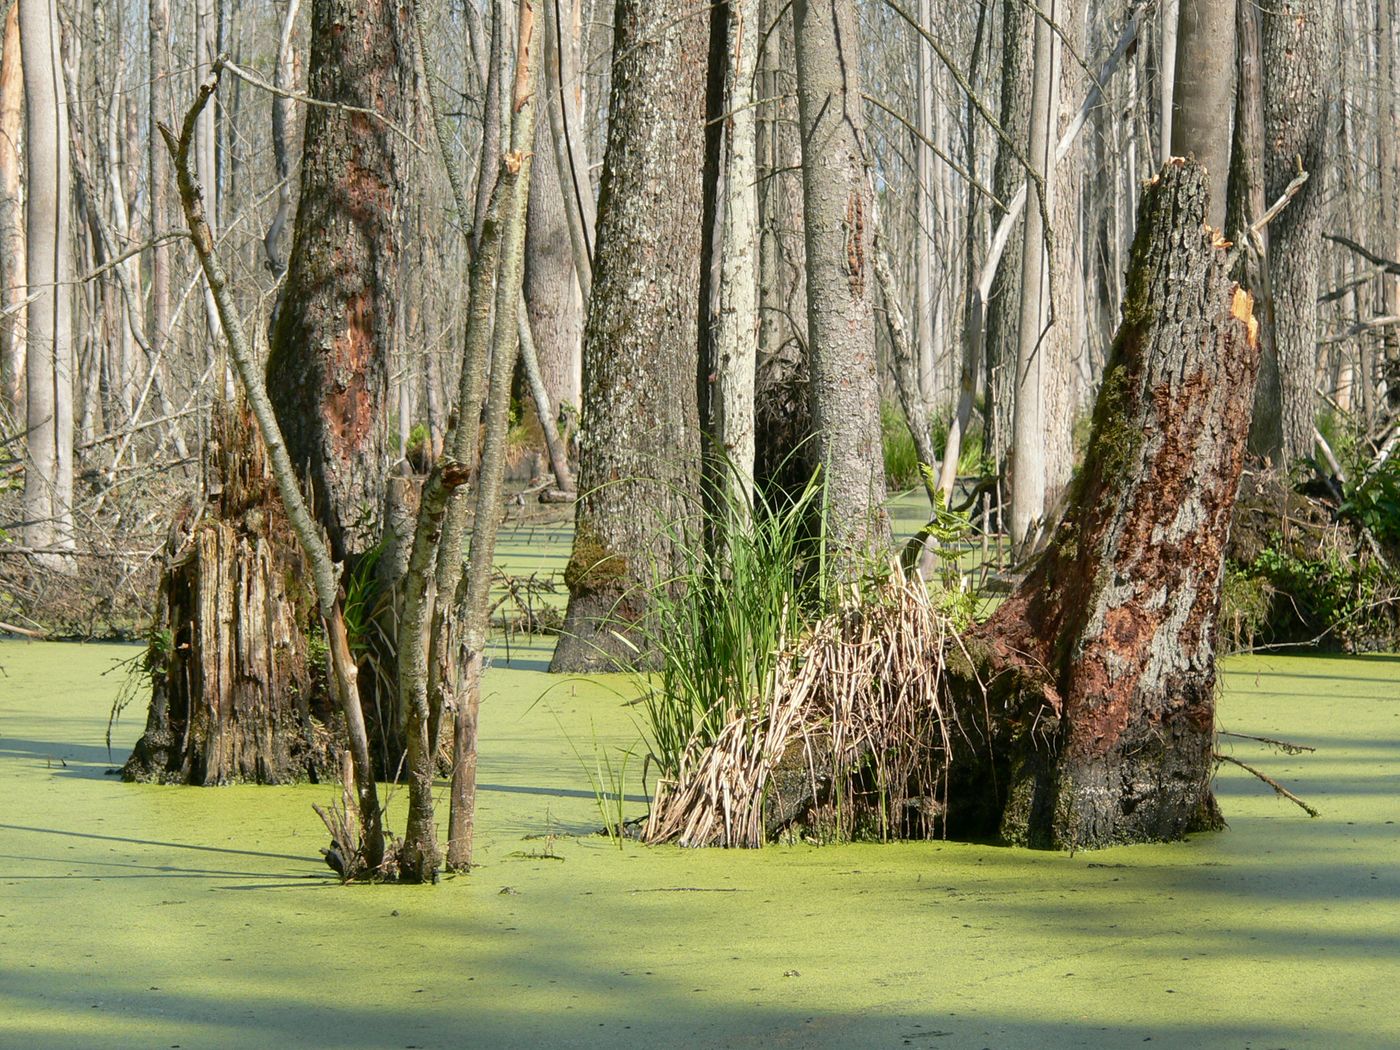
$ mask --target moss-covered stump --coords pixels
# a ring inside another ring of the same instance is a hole
[[[315,602],[306,585],[307,570],[278,500],[261,441],[240,405],[218,408],[204,458],[206,506],[184,511],[172,534],[159,588],[157,615],[146,663],[153,687],[145,731],[122,770],[124,778],[206,785],[242,781],[281,783],[317,777],[330,758],[329,704],[322,689],[323,660],[311,651],[320,635]]]

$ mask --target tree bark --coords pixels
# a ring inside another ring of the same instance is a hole
[[[580,403],[582,377],[578,368],[583,316],[560,174],[547,123],[538,123],[526,239],[525,294],[530,329],[535,342],[541,380],[556,414],[567,407],[576,413]]]
[[[150,78],[149,117],[151,130],[159,124],[172,122],[169,98],[167,37],[169,30],[169,0],[150,0],[149,21],[149,60]],[[153,347],[164,347],[170,335],[170,254],[168,244],[160,243],[151,248],[149,334]],[[158,235],[166,229],[168,210],[168,159],[159,135],[152,131],[148,148],[148,203],[152,235]],[[151,368],[159,368],[158,361],[152,361]]]
[[[754,389],[757,361],[758,319],[758,246],[757,125],[754,94],[762,32],[758,0],[730,0],[727,23],[725,94],[726,161],[718,307],[714,322],[712,411],[714,438],[726,461],[719,468],[732,496],[721,504],[745,510],[752,505],[754,468]]]
[[[1323,0],[1285,0],[1261,11],[1263,102],[1263,181],[1265,202],[1274,203],[1302,169],[1310,174],[1307,182],[1269,226],[1269,287],[1271,302],[1265,318],[1272,326],[1272,342],[1277,354],[1278,382],[1260,386],[1255,405],[1259,421],[1250,442],[1253,449],[1281,466],[1312,451],[1315,418],[1317,303],[1323,254],[1320,249],[1328,187],[1327,173],[1332,145],[1328,135],[1332,93],[1332,71],[1336,65],[1334,5]]]
[[[759,193],[758,338],[755,386],[755,487],[766,493],[800,494],[810,480],[814,448],[811,441],[807,324],[805,312],[806,292],[806,255],[803,235],[801,149],[796,103],[794,29],[790,5],[783,0],[763,0],[760,16],[766,38],[759,59],[757,176]]]
[[[1017,677],[1021,702],[1034,695],[1045,728],[1029,731],[1012,763],[1001,832],[1009,839],[1036,845],[1074,847],[1173,838],[1218,821],[1209,787],[1213,766],[1216,622],[1230,516],[1238,484],[1258,353],[1251,298],[1229,279],[1227,252],[1204,227],[1208,181],[1201,165],[1173,160],[1143,195],[1119,331],[1097,403],[1088,458],[1076,481],[1071,509],[1042,562],[978,632],[999,674]],[[1051,747],[1038,752],[1035,737]]]
[[[985,337],[988,443],[995,464],[1004,471],[1011,449],[1018,341],[1024,217],[1018,221],[1009,238],[985,305]],[[1002,76],[999,120],[1007,137],[1016,142],[1028,141],[1033,52],[1033,20],[1028,7],[1020,0],[1003,0]],[[1013,151],[1003,143],[999,144],[993,175],[993,190],[999,200],[1009,202],[1019,188],[1025,185],[1025,173]],[[994,221],[1000,221],[1002,214],[998,209],[993,215]]]
[[[1180,0],[1179,5],[1171,145],[1172,156],[1193,157],[1206,168],[1212,187],[1206,219],[1216,230],[1224,229],[1226,210],[1226,185],[1230,156],[1229,116],[1234,96],[1236,0]]]
[[[1061,45],[1052,24],[1062,9],[1056,0],[1049,0],[1045,17],[1036,17],[1034,28],[1033,82],[1028,120],[1028,159],[1034,170],[1027,174],[1027,206],[1023,229],[1021,292],[1012,425],[1010,536],[1014,548],[1023,549],[1036,536],[1045,519],[1048,493],[1046,395],[1057,378],[1048,328],[1051,320],[1051,252],[1046,242],[1054,232],[1046,228],[1045,219],[1055,211],[1054,153],[1059,106]]]
[[[20,305],[28,293],[23,199],[21,195],[22,163],[19,146],[24,117],[24,90],[17,3],[11,3],[4,19],[3,53],[0,57],[0,311],[6,312],[0,319],[0,407],[10,409],[18,421],[24,402],[25,380],[25,339],[27,307]]]
[[[593,670],[633,661],[646,648],[644,587],[654,569],[666,576],[676,557],[675,533],[693,539],[699,435],[696,381],[699,340],[701,212],[708,7],[697,0],[619,0],[616,9],[608,138],[600,192],[594,274],[585,330],[583,412],[575,540],[565,579],[570,593],[565,622],[550,670]]]
[[[55,0],[22,0],[18,15],[26,99],[27,189],[27,272],[30,294],[38,297],[29,305],[26,358],[27,447],[23,501],[26,546],[42,550],[72,548],[73,440],[73,355],[72,342],[73,280],[71,187],[67,98],[59,53],[59,21]],[[65,561],[47,557],[48,564],[63,568]]]
[[[885,491],[872,294],[871,246],[874,214],[866,152],[857,12],[853,0],[797,0],[794,7],[799,113],[801,129],[807,269],[807,308],[811,366],[810,397],[815,439],[825,477],[827,496],[827,540],[836,572],[852,576],[871,561],[889,541],[889,525],[882,507]]]
[[[365,551],[376,542],[371,519],[381,500],[386,463],[380,419],[386,398],[388,357],[394,328],[399,262],[393,206],[400,179],[395,137],[383,121],[318,105],[307,110],[295,236],[267,367],[269,388],[298,474],[309,474],[319,517],[326,528],[336,560]],[[399,0],[315,0],[313,5],[308,95],[370,110],[400,124],[405,105],[400,76],[411,60],[410,27]]]
[[[278,497],[264,446],[244,407],[217,405],[205,455],[204,489],[211,502],[199,517],[188,507],[177,517],[157,598],[157,633],[145,657],[153,691],[145,731],[123,768],[123,779],[209,785],[248,781],[275,785],[335,774],[329,751],[331,714],[307,643],[318,620],[315,596],[304,584],[309,570]]]

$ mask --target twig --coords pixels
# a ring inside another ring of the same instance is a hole
[[[1268,785],[1280,796],[1292,802],[1304,810],[1311,817],[1316,818],[1320,816],[1320,812],[1293,793],[1276,780],[1264,773],[1233,757],[1216,752],[1214,756],[1217,761],[1228,762],[1238,766]]]
[[[1379,267],[1385,272],[1391,274],[1400,274],[1400,263],[1380,256],[1364,247],[1355,241],[1340,234],[1329,234],[1323,233],[1323,238],[1343,246],[1360,255],[1368,261]]]
[[[1300,169],[1299,173],[1285,188],[1280,196],[1251,227],[1251,233],[1258,234],[1274,219],[1284,210],[1305,184],[1309,181],[1310,173]]]
[[[374,109],[314,98],[304,93],[283,89],[234,63],[227,55],[221,55],[214,64],[214,70],[225,69],[239,79],[279,97],[285,98],[311,106],[336,110],[346,113],[362,115],[377,121],[391,131],[418,152],[426,154],[427,150],[396,123]]]
[[[1221,730],[1218,735],[1241,739],[1251,740],[1269,745],[1280,749],[1289,754],[1311,753],[1316,751],[1315,747],[1297,744],[1272,738],[1232,732]]]

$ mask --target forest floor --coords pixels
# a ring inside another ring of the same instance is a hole
[[[193,789],[123,784],[114,775],[145,719],[134,703],[104,746],[108,713],[132,646],[0,643],[0,1047],[299,1047],[1127,1047],[1397,1047],[1400,1036],[1400,656],[1247,656],[1225,660],[1220,710],[1223,729],[1315,745],[1317,753],[1289,756],[1229,737],[1222,749],[1282,780],[1322,811],[1312,820],[1239,768],[1222,766],[1217,786],[1230,829],[1181,843],[1069,855],[946,842],[695,851],[608,841],[590,779],[596,756],[640,748],[635,684],[625,676],[549,677],[549,640],[518,638],[488,672],[483,710],[477,870],[433,887],[341,887],[318,854],[327,837],[309,807],[333,797],[330,785]],[[632,762],[626,816],[644,812],[639,761]],[[539,556],[543,534],[502,553]],[[402,822],[403,793],[392,797],[389,826]]]

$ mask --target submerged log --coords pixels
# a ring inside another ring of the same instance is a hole
[[[281,507],[260,440],[243,407],[225,405],[216,410],[205,456],[206,505],[186,529],[174,532],[159,587],[157,620],[146,662],[153,688],[146,729],[123,769],[124,779],[208,785],[240,781],[283,783],[318,777],[328,766],[330,706],[324,687],[324,669],[309,651],[310,639],[321,637],[315,598],[307,582],[308,571]]]

